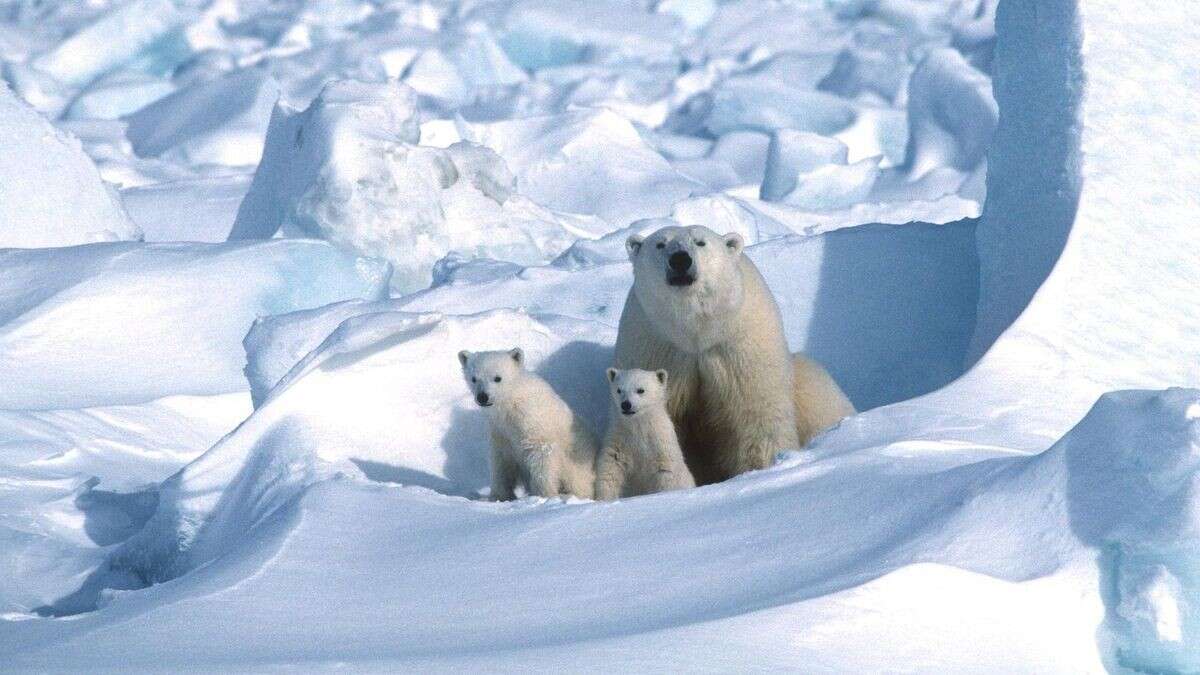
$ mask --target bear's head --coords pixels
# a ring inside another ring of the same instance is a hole
[[[633,235],[627,239],[626,248],[634,270],[633,292],[656,331],[685,351],[696,352],[707,349],[720,342],[731,323],[723,320],[733,317],[742,304],[744,291],[742,265],[744,241],[737,233],[720,235],[705,226],[665,226],[647,236]]]
[[[459,351],[458,356],[466,383],[471,390],[478,405],[486,408],[504,400],[506,395],[524,372],[524,356],[520,347],[505,351],[485,351],[481,352]]]
[[[621,370],[610,368],[606,371],[610,386],[610,392],[615,406],[623,416],[632,416],[649,409],[665,408],[665,403],[667,380],[667,371],[663,370],[650,371],[637,369]]]

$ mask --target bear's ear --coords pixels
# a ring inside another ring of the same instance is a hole
[[[465,367],[471,355],[471,351],[464,350],[459,352],[458,353],[458,359],[462,367]]]
[[[606,375],[610,383],[615,381],[616,375],[617,377],[618,371],[614,368],[609,367],[606,371]]]
[[[523,352],[521,348],[514,348],[509,351],[509,354],[514,361],[519,364],[523,364],[524,358]]]
[[[644,237],[637,234],[633,234],[628,237],[626,244],[627,255],[631,261],[635,258],[640,251],[644,242]]]
[[[736,233],[729,233],[724,238],[725,245],[730,252],[735,255],[740,254],[744,247],[744,241],[741,235]]]
[[[667,381],[668,375],[667,371],[659,369],[655,371],[655,375],[657,379],[660,384],[665,385]]]

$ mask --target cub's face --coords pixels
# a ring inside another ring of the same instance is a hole
[[[614,404],[623,416],[634,416],[646,410],[664,406],[666,392],[667,374],[665,370],[650,371],[636,369],[620,370],[609,368],[606,373],[610,384],[610,391]]]
[[[459,352],[458,356],[465,380],[479,406],[487,408],[502,400],[523,371],[524,359],[522,349],[517,348],[507,351]]]
[[[736,267],[744,246],[741,236],[735,233],[721,236],[704,226],[667,226],[647,236],[631,235],[626,242],[627,253],[634,266],[635,276],[638,284],[650,283],[664,286],[682,295],[716,283],[731,283],[737,275],[728,272]]]

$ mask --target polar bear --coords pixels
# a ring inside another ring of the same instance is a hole
[[[616,368],[663,369],[671,373],[667,406],[677,430],[686,461],[698,484],[707,484],[770,465],[777,451],[799,447],[855,410],[843,392],[820,365],[804,357],[789,354],[778,307],[756,266],[743,253],[743,240],[739,234],[720,235],[705,227],[668,225],[645,237],[630,235],[626,247],[635,275],[619,324],[615,358]]]
[[[666,407],[666,386],[668,375],[666,371],[620,370],[609,368],[607,372],[613,404],[609,427],[596,464],[596,499],[611,500],[623,496],[632,496],[695,487],[695,482],[685,462],[675,429]]]
[[[520,348],[505,351],[459,352],[458,356],[464,377],[478,405],[487,411],[490,423],[492,480],[491,497],[493,501],[512,500],[517,482],[523,483],[528,494],[546,497],[568,494],[591,499],[594,493],[594,469],[598,446],[594,436],[547,382],[524,368],[524,355]]]

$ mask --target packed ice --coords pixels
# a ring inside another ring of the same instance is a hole
[[[1200,8],[1188,2],[1131,8],[1108,0],[0,0],[0,669],[31,671],[321,669],[443,671],[604,670],[870,672],[1200,672],[1200,249],[1196,245]],[[858,410],[802,447],[783,447],[769,467],[701,487],[609,501],[521,492],[516,501],[489,502],[494,427],[464,380],[458,352],[521,349],[522,366],[542,378],[598,438],[611,420],[608,381],[641,238],[678,226],[702,225],[743,249],[778,307],[788,349],[820,362]]]

